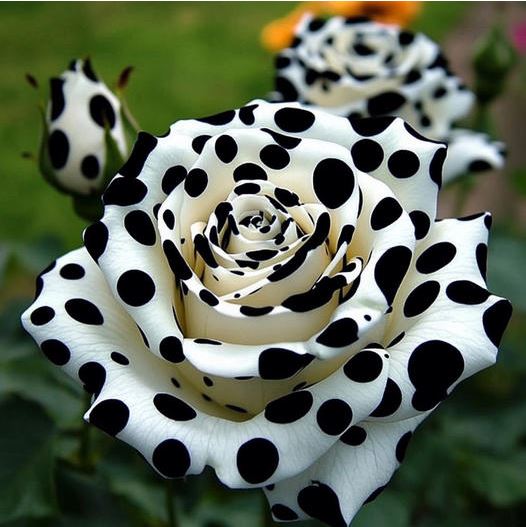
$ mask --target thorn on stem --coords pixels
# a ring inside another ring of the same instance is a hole
[[[31,74],[30,73],[26,73],[25,76],[25,78],[29,85],[34,88],[38,90],[39,86],[38,82],[35,77]]]

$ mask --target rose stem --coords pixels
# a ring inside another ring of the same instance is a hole
[[[166,494],[166,504],[168,520],[168,527],[178,527],[178,524],[175,507],[175,502],[173,494],[174,487],[173,486],[173,480],[167,479],[165,484]]]
[[[91,426],[87,423],[83,421],[80,435],[79,454],[79,463],[83,471],[88,472],[92,471],[91,446]],[[84,397],[84,402],[83,409],[91,407],[91,394],[86,393]]]
[[[262,501],[262,511],[261,509],[262,517],[262,521],[261,523],[262,527],[272,527],[275,525],[270,512],[269,504],[264,493],[262,492],[261,491]]]

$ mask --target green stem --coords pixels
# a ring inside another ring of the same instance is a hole
[[[91,440],[91,426],[87,423],[83,422],[80,433],[79,454],[79,463],[82,470],[86,472],[92,472],[93,466]],[[83,411],[91,405],[91,395],[86,392],[84,399]]]
[[[478,131],[491,135],[492,131],[492,125],[490,112],[488,103],[481,103],[479,102],[476,106],[475,112],[473,120],[473,128]]]
[[[474,179],[471,174],[467,174],[458,182],[454,205],[453,208],[453,217],[460,217],[464,214],[464,210],[471,191],[474,185]]]
[[[275,525],[270,510],[269,504],[264,493],[265,492],[261,492],[262,499],[261,518],[261,527],[274,527]]]
[[[178,527],[179,525],[177,518],[175,507],[174,493],[173,480],[167,479],[165,484],[166,494],[166,505],[168,521],[168,527]]]

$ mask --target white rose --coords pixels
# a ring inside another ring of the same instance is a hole
[[[400,118],[350,120],[296,105],[256,102],[203,119],[176,122],[164,137],[140,134],[129,159],[104,193],[105,217],[85,230],[85,247],[63,256],[38,279],[38,297],[23,316],[23,323],[47,357],[96,395],[85,419],[137,448],[162,476],[170,478],[200,473],[207,464],[213,467],[222,483],[233,488],[264,487],[276,521],[313,517],[336,526],[346,525],[362,504],[386,484],[401,461],[412,431],[462,380],[493,363],[512,308],[507,301],[490,294],[484,286],[489,215],[436,221],[436,204],[446,147],[424,139]]]
[[[276,78],[273,99],[279,101],[297,101],[322,108],[329,112],[348,117],[395,115],[403,118],[427,137],[449,143],[450,148],[444,167],[444,182],[466,173],[502,168],[505,157],[505,148],[501,142],[493,142],[486,135],[463,129],[454,128],[456,122],[468,114],[474,104],[474,94],[448,69],[448,62],[438,45],[423,34],[414,34],[397,26],[378,23],[362,18],[335,17],[325,20],[306,15],[296,29],[296,37],[291,47],[284,50],[276,57]]]

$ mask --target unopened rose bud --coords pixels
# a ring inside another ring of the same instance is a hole
[[[507,79],[517,62],[517,53],[505,33],[500,26],[494,26],[490,32],[483,40],[475,52],[473,60],[473,65],[476,77],[475,82],[475,93],[480,104],[486,104],[492,101],[500,95],[504,90]]]
[[[123,111],[123,106],[118,98],[94,72],[90,60],[73,60],[69,68],[61,76],[50,79],[50,99],[46,109],[43,113],[44,130],[39,159],[40,169],[45,178],[58,189],[73,196],[76,211],[82,216],[89,218],[97,214],[97,208],[101,211],[100,196],[113,176],[116,174],[128,152]]]

